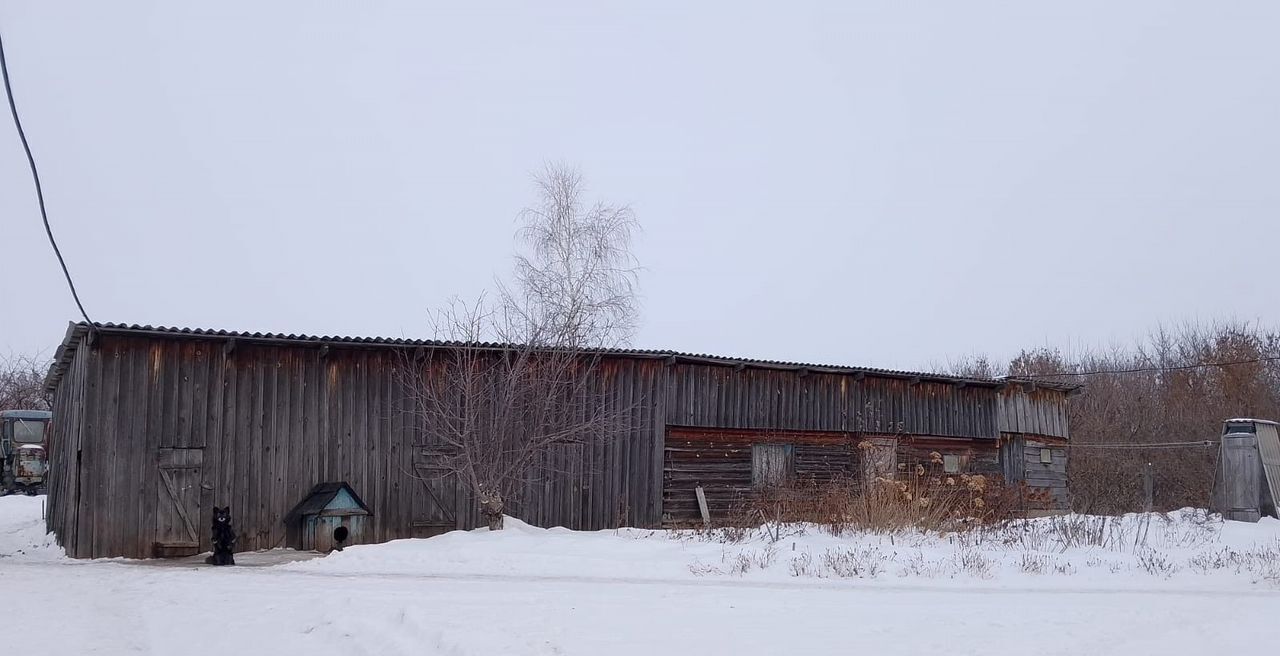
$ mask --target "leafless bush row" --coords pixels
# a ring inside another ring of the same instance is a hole
[[[1244,322],[1160,328],[1133,346],[1077,353],[1050,348],[1026,350],[1003,367],[982,357],[949,367],[956,373],[983,375],[1048,376],[1052,380],[1084,384],[1083,391],[1070,400],[1071,449],[1068,480],[1074,509],[1083,513],[1114,514],[1144,510],[1143,470],[1149,466],[1154,480],[1154,510],[1171,510],[1184,507],[1207,507],[1218,450],[1214,445],[1173,448],[1113,448],[1117,446],[1217,440],[1223,419],[1234,417],[1280,418],[1280,360],[1267,360],[1280,357],[1280,332]]]
[[[29,409],[49,409],[49,400],[44,391],[43,382],[48,365],[36,357],[19,356],[0,357],[0,410]]]
[[[741,501],[722,526],[704,531],[713,534],[712,538],[745,539],[758,530],[770,541],[776,542],[812,526],[836,536],[849,532],[891,534],[912,531],[952,532],[993,524],[1017,516],[1021,510],[1020,495],[1002,485],[999,480],[976,474],[944,474],[940,453],[938,457],[924,463],[913,463],[904,474],[890,478],[872,474],[852,479],[840,478],[823,483],[801,482],[785,487],[759,490]]]

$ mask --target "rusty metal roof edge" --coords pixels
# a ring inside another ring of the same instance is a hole
[[[46,389],[52,391],[68,366],[81,338],[93,332],[104,334],[145,334],[164,338],[231,339],[262,343],[307,343],[319,346],[465,348],[500,350],[515,349],[516,345],[491,342],[465,342],[430,339],[330,336],[232,331],[217,329],[181,328],[132,324],[71,322],[63,341],[58,348],[45,381]],[[652,349],[599,348],[585,350],[590,353],[606,356],[664,359],[719,366],[743,366],[760,369],[787,370],[806,370],[814,373],[859,374],[877,377],[993,387],[1015,383],[1064,392],[1078,389],[1082,385],[1008,377],[991,379],[902,370],[731,357]]]

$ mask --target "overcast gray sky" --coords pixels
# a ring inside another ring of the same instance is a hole
[[[597,3],[482,3],[430,8],[416,2],[64,2],[9,0],[0,5],[0,21],[20,110],[43,175],[51,218],[91,316],[100,321],[327,334],[427,336],[425,311],[455,293],[470,296],[509,269],[516,215],[532,198],[530,174],[550,159],[579,165],[596,197],[632,205],[644,227],[637,253],[643,264],[644,321],[636,345],[731,355],[912,368],[978,352],[1007,357],[1023,346],[1126,342],[1157,322],[1230,318],[1277,323],[1280,184],[1280,2],[1015,2],[647,3],[629,10]],[[76,312],[43,234],[25,161],[8,118],[0,127],[0,352],[51,352]]]

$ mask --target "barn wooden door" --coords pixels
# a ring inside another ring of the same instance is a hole
[[[1026,477],[1025,470],[1026,466],[1025,459],[1025,438],[1020,435],[1012,435],[1003,433],[999,449],[999,457],[1003,476],[1007,484],[1013,484],[1024,481]]]
[[[414,537],[428,537],[441,534],[461,527],[458,522],[458,494],[457,475],[441,466],[441,458],[444,454],[430,447],[418,447],[414,454],[414,466],[415,480],[413,484],[412,511],[412,528]]]
[[[160,448],[157,459],[159,471],[157,489],[155,556],[162,557],[192,555],[200,552],[200,505],[203,450],[196,448]]]
[[[1220,483],[1223,487],[1222,514],[1229,520],[1256,522],[1260,517],[1260,491],[1262,469],[1258,453],[1257,438],[1253,435],[1234,433],[1222,437],[1221,454],[1223,479]]]

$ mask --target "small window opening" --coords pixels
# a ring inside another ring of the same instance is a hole
[[[1040,451],[1040,462],[1043,464],[1052,464],[1052,450],[1043,447]]]
[[[793,446],[788,444],[755,444],[752,449],[752,484],[758,487],[783,487],[789,483],[793,472]]]
[[[960,469],[960,459],[959,455],[953,454],[943,454],[944,473],[959,473]]]

